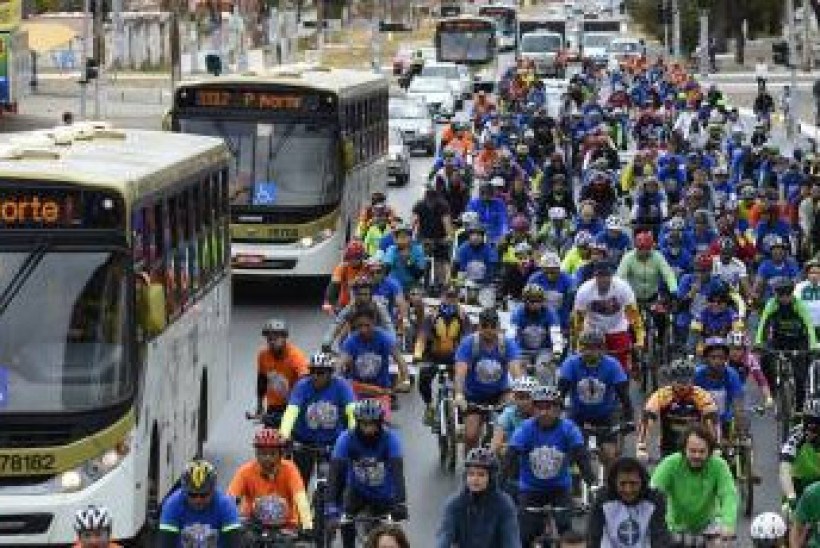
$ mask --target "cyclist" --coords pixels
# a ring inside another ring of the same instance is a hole
[[[816,335],[807,307],[802,300],[794,296],[794,284],[790,278],[779,277],[770,282],[776,296],[769,299],[764,308],[759,320],[755,341],[755,345],[759,348],[764,345],[775,350],[811,350],[819,348]],[[802,408],[805,394],[808,363],[805,357],[794,362],[793,370],[796,390],[795,399],[796,409]],[[769,384],[773,386],[773,364],[767,353],[762,362],[763,370],[767,377]]]
[[[407,305],[402,287],[388,272],[383,252],[379,251],[367,259],[366,263],[372,284],[373,301],[380,303],[386,308],[397,328],[397,332],[401,332],[404,319],[407,315]]]
[[[587,329],[579,337],[579,353],[568,357],[561,365],[558,374],[558,386],[563,396],[570,395],[570,409],[568,415],[578,426],[613,427],[615,420],[616,400],[620,400],[622,413],[621,420],[628,422],[633,422],[633,410],[629,394],[629,380],[617,360],[604,354],[605,340],[603,333],[595,329]],[[599,437],[602,451],[602,462],[606,466],[614,461],[620,454],[617,435],[601,433]]]
[[[544,290],[547,304],[558,316],[563,332],[568,329],[571,310],[573,301],[572,296],[573,281],[570,275],[560,270],[561,262],[557,253],[550,251],[545,251],[538,262],[539,270],[533,273],[527,281],[527,285],[534,284],[539,286]]]
[[[629,332],[630,325],[635,335],[635,349],[643,349],[645,332],[642,320],[637,308],[634,292],[627,282],[612,274],[612,264],[606,260],[595,262],[593,269],[594,278],[583,283],[576,293],[573,311],[575,316],[575,333],[580,333],[581,326],[597,328],[605,334],[607,352],[617,358],[627,375],[631,369],[631,349],[632,343]]]
[[[771,256],[761,262],[758,268],[755,283],[753,289],[753,295],[764,302],[773,294],[773,285],[775,280],[779,278],[785,278],[794,280],[798,277],[800,270],[796,260],[792,257],[788,256],[786,242],[782,238],[773,237],[770,244]]]
[[[771,389],[766,378],[761,369],[759,361],[756,355],[749,351],[749,346],[748,337],[745,331],[733,331],[729,336],[727,340],[729,345],[729,356],[728,365],[735,369],[740,376],[742,384],[745,386],[748,377],[751,376],[757,385],[760,392],[764,399],[764,406],[767,410],[773,408],[774,402],[771,393]]]
[[[267,321],[262,328],[262,333],[268,344],[257,353],[257,401],[256,412],[258,416],[264,414],[273,419],[273,426],[278,426],[285,409],[290,392],[298,380],[308,373],[307,365],[308,361],[303,352],[292,342],[287,340],[289,334],[287,326],[284,320],[274,318]]]
[[[331,459],[329,485],[330,504],[327,510],[330,519],[338,517],[340,508],[347,516],[354,518],[364,512],[377,516],[389,513],[395,521],[407,520],[406,492],[403,455],[399,436],[385,427],[385,409],[379,401],[372,399],[363,399],[356,403],[354,413],[357,426],[352,430],[343,432],[335,444]],[[355,548],[356,534],[355,524],[343,524],[342,528],[343,548]]]
[[[478,197],[471,199],[467,206],[467,210],[476,212],[479,215],[480,223],[487,228],[487,238],[489,242],[494,243],[498,242],[503,235],[507,233],[508,225],[509,225],[506,205],[503,200],[495,195],[495,187],[501,188],[505,185],[503,179],[499,177],[495,177],[492,182],[480,183]]]
[[[388,212],[386,207],[373,208],[373,216],[366,231],[362,236],[362,240],[367,254],[372,256],[380,249],[380,245],[383,239],[391,232],[392,228],[389,223]]]
[[[820,541],[820,529],[816,526],[820,521],[820,481],[809,486],[802,495],[798,501],[791,522],[791,527],[789,533],[789,547],[793,548],[816,547]]]
[[[590,547],[608,546],[613,547],[639,546],[664,547],[670,542],[669,533],[666,523],[666,503],[660,492],[650,487],[650,478],[644,466],[636,459],[629,457],[620,457],[610,467],[607,475],[606,488],[601,497],[593,505],[587,527],[588,531],[587,542]]]
[[[612,260],[619,263],[626,252],[633,246],[630,237],[624,229],[623,222],[620,216],[614,214],[607,217],[605,224],[605,230],[597,235],[596,242],[605,245],[609,251],[609,254]]]
[[[427,263],[427,259],[422,244],[413,240],[413,228],[408,224],[401,223],[393,230],[394,243],[386,250],[384,261],[389,268],[391,276],[395,278],[401,285],[403,290],[407,291],[410,286],[418,283],[423,278]]]
[[[709,429],[703,425],[693,424],[686,432],[681,450],[664,458],[652,474],[651,486],[665,494],[667,507],[666,519],[669,530],[673,533],[703,534],[708,529],[716,527],[719,534],[725,540],[733,538],[737,519],[738,497],[733,476],[726,461],[714,452],[716,445]]]
[[[256,500],[262,497],[275,497],[283,501],[288,509],[284,524],[286,528],[294,530],[298,527],[305,531],[311,531],[313,527],[313,518],[302,477],[293,461],[283,458],[283,453],[289,442],[275,429],[264,427],[255,432],[253,443],[255,458],[240,466],[237,470],[227,489],[227,493],[236,499],[240,507],[240,513],[245,516],[251,516]]]
[[[806,400],[803,409],[802,421],[791,429],[787,438],[780,451],[780,459],[779,474],[781,488],[789,508],[793,510],[797,501],[808,486],[820,480],[820,398],[813,397]]]
[[[349,304],[351,299],[349,291],[349,284],[359,276],[365,269],[364,261],[366,254],[364,244],[360,241],[354,240],[347,244],[343,257],[343,262],[336,266],[333,271],[330,282],[326,290],[325,301],[322,308],[327,313],[334,314]]]
[[[688,359],[677,359],[661,370],[671,384],[660,388],[653,393],[646,402],[638,433],[636,445],[636,456],[644,462],[648,457],[647,440],[654,424],[660,421],[660,455],[667,455],[681,446],[682,434],[691,423],[702,422],[708,426],[713,434],[716,433],[716,425],[718,409],[710,394],[703,389],[693,384],[694,366]]]
[[[446,268],[450,255],[453,231],[450,208],[444,197],[433,188],[429,187],[425,190],[424,198],[413,206],[414,223],[419,238],[427,248],[427,253],[435,260],[433,278],[436,284],[443,284],[446,280]]]
[[[787,526],[786,522],[781,515],[774,512],[765,512],[756,516],[753,520],[750,526],[750,536],[754,548],[787,548]]]
[[[182,548],[181,537],[185,529],[190,526],[205,525],[219,533],[219,548],[239,548],[241,544],[241,525],[236,505],[231,497],[216,488],[216,471],[212,464],[204,460],[194,460],[189,463],[181,479],[181,486],[173,491],[163,502],[160,518],[158,548]]]
[[[820,260],[810,260],[805,264],[806,279],[798,283],[795,288],[795,296],[801,299],[806,305],[812,320],[818,340],[820,340]]]
[[[556,386],[538,386],[533,392],[534,417],[526,420],[515,432],[509,442],[505,462],[506,478],[518,478],[519,523],[521,530],[521,545],[528,546],[544,530],[543,517],[527,512],[526,507],[550,505],[567,508],[571,506],[571,480],[570,466],[573,462],[577,465],[584,481],[591,486],[596,480],[580,429],[570,420],[562,417],[562,393]],[[554,517],[559,534],[565,531],[571,526],[567,515],[559,514]]]
[[[445,505],[441,524],[436,536],[436,548],[449,548],[456,546],[463,548],[521,548],[520,535],[515,505],[509,496],[500,489],[498,464],[493,451],[480,447],[469,451],[464,463],[465,471],[464,488],[448,499]]]
[[[712,259],[712,274],[726,283],[736,292],[748,298],[752,295],[752,289],[750,283],[746,264],[736,256],[738,246],[733,238],[729,237],[723,237],[719,239],[718,255]]]
[[[480,223],[466,228],[468,236],[467,241],[461,244],[456,251],[452,267],[456,276],[478,283],[485,284],[492,281],[499,262],[496,247],[485,240],[486,231]]]
[[[310,376],[300,380],[293,389],[281,423],[280,432],[283,438],[292,439],[305,447],[296,447],[293,452],[293,458],[305,483],[309,482],[314,468],[316,452],[308,450],[308,447],[331,446],[345,428],[354,428],[353,405],[356,398],[349,383],[344,379],[334,374],[334,359],[330,353],[317,353],[311,356],[309,367]]]
[[[639,232],[635,238],[635,249],[626,252],[621,260],[616,273],[618,277],[628,282],[632,289],[638,302],[644,303],[654,301],[658,294],[664,292],[675,293],[677,289],[677,281],[674,273],[661,252],[655,249],[655,241],[651,232]]]
[[[460,340],[471,330],[470,321],[459,305],[459,293],[457,288],[453,286],[447,286],[442,292],[439,305],[433,314],[425,312],[423,323],[418,332],[414,348],[414,360],[418,362],[426,362],[432,366],[420,368],[418,381],[420,394],[425,405],[424,423],[432,426],[435,412],[432,402],[432,384],[437,371],[437,366],[443,364],[449,366],[448,371],[452,375],[455,359],[455,353]]]
[[[109,510],[105,506],[90,505],[85,508],[79,510],[75,513],[74,522],[74,528],[78,538],[73,548],[120,548],[120,545],[111,541],[112,521]]]
[[[729,349],[727,340],[723,337],[710,337],[705,340],[703,354],[705,362],[696,368],[694,376],[694,385],[702,388],[710,394],[717,408],[720,428],[717,440],[727,437],[732,433],[732,426],[740,434],[748,431],[743,408],[743,386],[739,375],[735,369],[727,366]]]
[[[364,308],[373,308],[376,313],[377,326],[384,330],[393,337],[395,337],[395,329],[389,309],[382,299],[374,299],[374,279],[364,272],[350,283],[349,290],[352,296],[352,300],[349,304],[339,311],[324,337],[322,346],[329,348],[333,346],[339,338],[349,332],[356,312]]]
[[[534,377],[522,376],[515,380],[511,385],[512,402],[506,406],[496,419],[490,446],[494,453],[501,457],[505,451],[507,442],[512,436],[516,429],[527,419],[533,416],[532,393],[540,384]]]
[[[707,304],[699,313],[695,315],[690,325],[690,350],[699,355],[703,341],[711,337],[726,337],[731,331],[743,331],[743,322],[734,307],[730,306],[731,298],[728,285],[716,277],[710,283],[707,290]]]
[[[515,337],[523,352],[533,355],[533,363],[536,354],[542,351],[550,351],[552,355],[557,358],[563,353],[564,344],[559,321],[553,310],[546,305],[546,293],[540,285],[534,284],[527,284],[522,291],[523,302],[513,310],[510,321],[515,330]]]

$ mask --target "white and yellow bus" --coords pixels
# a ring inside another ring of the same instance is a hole
[[[497,30],[497,25],[495,20],[489,17],[482,17],[470,15],[463,15],[437,20],[434,39],[437,60],[443,62],[454,62],[468,67],[474,79],[474,89],[493,92],[498,78],[498,62],[496,36]]]
[[[61,544],[74,542],[73,517],[75,510],[95,502],[112,509],[115,538],[135,538],[179,477],[187,461],[202,451],[209,427],[228,398],[229,365],[228,334],[231,299],[227,192],[229,151],[220,139],[163,132],[113,129],[102,124],[79,124],[47,131],[0,135],[0,384],[0,545]]]
[[[173,131],[223,137],[233,155],[229,166],[233,276],[328,276],[339,261],[342,249],[355,233],[358,214],[373,192],[386,190],[387,179],[388,123],[388,80],[370,72],[328,68],[304,63],[271,69],[265,73],[217,76],[181,83],[175,93],[170,122]]]

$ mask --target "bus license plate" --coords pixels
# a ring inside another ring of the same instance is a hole
[[[264,257],[260,255],[237,255],[235,261],[237,264],[244,265],[258,265],[264,262]]]
[[[51,454],[29,453],[27,454],[0,454],[0,476],[10,476],[48,473],[53,471],[55,467],[55,456]]]

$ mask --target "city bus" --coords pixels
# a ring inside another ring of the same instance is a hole
[[[354,236],[359,210],[367,203],[372,193],[385,191],[387,183],[388,117],[389,84],[385,77],[370,72],[327,68],[317,65],[295,64],[257,73],[212,77],[181,83],[176,90],[169,124],[173,131],[222,137],[230,150],[231,259],[234,277],[283,276],[315,277],[328,276],[339,261],[343,247]]]
[[[230,282],[227,183],[229,153],[221,139],[141,130],[119,130],[103,124],[77,124],[43,131],[0,135],[0,331],[0,545],[66,544],[75,542],[73,513],[89,504],[104,504],[112,511],[114,538],[139,538],[191,458],[202,453],[209,429],[228,397],[230,375],[228,345],[231,292]]]
[[[437,60],[443,62],[453,62],[468,66],[474,79],[474,86],[476,90],[482,89],[489,92],[494,90],[497,77],[497,69],[496,23],[492,18],[467,15],[462,15],[457,17],[447,18],[437,21],[435,32],[435,46]]]
[[[491,18],[496,21],[496,42],[499,51],[511,51],[517,49],[518,39],[518,10],[515,6],[509,5],[494,5],[488,5],[480,6],[478,12],[479,16]]]

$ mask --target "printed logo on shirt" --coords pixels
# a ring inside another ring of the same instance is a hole
[[[543,326],[537,325],[528,325],[522,329],[522,342],[527,349],[536,349],[541,348],[546,338],[546,331]]]
[[[486,384],[490,384],[498,382],[501,378],[503,373],[502,365],[497,360],[490,358],[479,359],[476,365],[476,376],[479,382]]]
[[[560,308],[563,303],[564,296],[561,292],[550,290],[546,291],[546,302],[549,307],[556,309]]]
[[[373,379],[377,377],[382,365],[382,358],[377,354],[370,352],[365,352],[357,357],[355,361],[355,368],[360,378],[365,379]]]
[[[626,546],[637,546],[641,538],[640,526],[638,522],[631,518],[629,518],[622,521],[617,528],[617,538],[621,545]]]
[[[480,261],[471,261],[466,265],[465,272],[467,279],[474,281],[480,281],[484,279],[486,272],[486,266],[484,262]]]
[[[377,487],[384,484],[386,477],[386,470],[385,463],[380,461],[374,457],[368,457],[353,461],[352,465],[354,475],[358,482],[369,487]]]
[[[314,430],[321,429],[332,429],[336,427],[338,420],[338,409],[334,404],[328,401],[318,401],[311,404],[307,407],[305,416],[307,427]]]
[[[578,397],[581,403],[587,405],[597,405],[603,403],[606,392],[606,385],[598,379],[594,377],[587,377],[580,380],[577,385],[577,391]]]
[[[541,446],[532,450],[529,455],[529,463],[533,474],[537,479],[544,480],[555,478],[561,470],[564,459],[564,453],[553,447],[547,446]]]
[[[281,396],[287,396],[289,389],[288,379],[276,371],[272,371],[267,374],[267,382],[268,390],[272,391]]]
[[[615,315],[620,311],[621,307],[617,298],[613,297],[608,297],[610,298],[592,300],[589,306],[590,311],[596,314],[604,316],[610,316]]]

